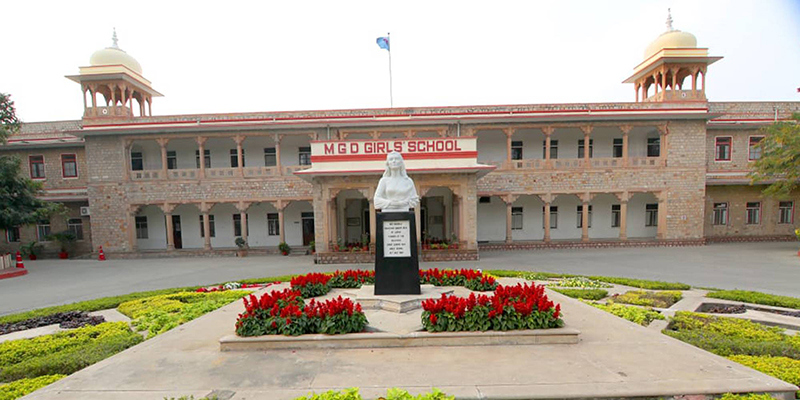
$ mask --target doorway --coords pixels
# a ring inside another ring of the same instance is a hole
[[[180,215],[172,215],[173,231],[173,241],[175,249],[182,249],[182,240]]]
[[[303,246],[309,246],[311,242],[315,240],[314,225],[314,216],[313,212],[302,212],[301,214],[302,228]]]

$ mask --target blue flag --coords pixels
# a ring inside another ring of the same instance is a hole
[[[379,47],[390,51],[390,48],[389,37],[378,37],[376,41]]]

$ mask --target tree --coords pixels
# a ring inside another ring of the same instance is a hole
[[[13,101],[10,100],[10,95],[4,93],[0,93],[0,143],[5,143],[8,138],[19,131],[21,124],[17,117]]]
[[[762,182],[770,182],[770,184],[763,192],[766,196],[785,198],[800,184],[800,113],[794,113],[791,121],[775,123],[763,129],[766,135],[757,146],[761,149],[761,158],[753,163],[753,170],[750,174],[753,183]]]
[[[59,203],[53,203],[42,200],[36,197],[42,190],[41,184],[23,176],[20,171],[20,161],[17,157],[7,156],[0,156],[0,204],[4,205],[0,209],[0,229],[7,229],[18,226],[32,224],[42,219],[46,219],[55,214],[64,212],[64,206]]]

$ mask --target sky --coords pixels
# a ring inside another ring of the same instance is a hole
[[[711,55],[725,57],[709,67],[707,97],[712,101],[800,101],[800,0],[726,1],[715,0],[545,1],[196,1],[3,1],[0,5],[6,39],[0,57],[0,92],[12,94],[19,118],[26,122],[80,119],[83,105],[79,85],[63,77],[78,73],[78,66],[87,66],[92,52],[111,45],[112,28],[117,30],[120,47],[139,61],[144,75],[164,97],[153,99],[153,115],[389,107],[389,53],[377,47],[376,38],[391,33],[394,107],[558,103],[633,102],[634,86],[621,83],[643,59],[644,48],[664,32],[667,9],[671,8],[675,28],[695,34],[699,47],[708,47]]]

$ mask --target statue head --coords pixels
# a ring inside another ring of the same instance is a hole
[[[403,159],[401,153],[395,151],[391,151],[387,156],[386,161],[386,168],[383,177],[399,176],[406,178],[408,177]]]

